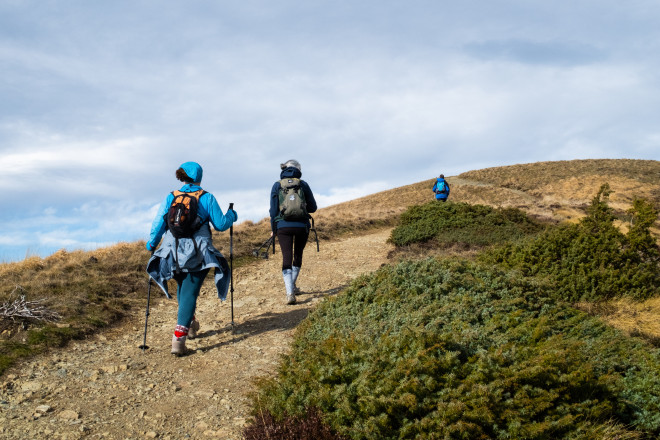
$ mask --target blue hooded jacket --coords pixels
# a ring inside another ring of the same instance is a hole
[[[163,291],[167,297],[171,297],[168,291],[167,280],[173,278],[177,267],[183,272],[195,272],[215,267],[215,282],[219,298],[224,301],[229,287],[230,277],[230,268],[225,258],[213,245],[209,222],[217,231],[225,231],[238,219],[235,211],[229,209],[225,215],[220,208],[216,199],[211,193],[205,193],[200,197],[198,207],[198,214],[204,225],[190,238],[181,238],[177,240],[166,227],[165,216],[168,211],[174,197],[171,192],[162,203],[153,222],[149,241],[146,246],[148,250],[153,250],[162,239],[160,246],[153,254],[147,265],[147,271],[150,276]],[[181,166],[191,179],[195,179],[197,183],[184,184],[180,191],[185,192],[194,192],[201,189],[202,168],[194,162],[188,162]]]
[[[309,219],[302,221],[297,221],[275,220],[280,213],[279,200],[279,194],[281,187],[280,182],[276,181],[271,189],[270,200],[270,209],[269,211],[272,231],[276,233],[278,228],[296,227],[309,229],[311,226]],[[300,182],[305,197],[307,212],[312,213],[316,212],[317,206],[314,196],[310,187],[303,179]],[[280,172],[280,179],[289,178],[301,178],[302,174],[300,170],[294,167],[288,167]]]

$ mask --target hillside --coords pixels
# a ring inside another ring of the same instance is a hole
[[[148,258],[141,242],[88,253],[59,253],[51,257],[0,266],[0,275],[5,282],[0,298],[3,303],[19,285],[32,299],[43,298],[63,284],[57,277],[83,266],[110,265],[123,283],[106,294],[87,291],[100,286],[86,283],[76,307],[87,307],[112,325],[87,325],[81,339],[18,363],[5,372],[0,382],[0,432],[7,438],[181,438],[187,434],[194,438],[238,438],[249,412],[247,396],[255,378],[273,371],[281,353],[286,352],[294,328],[321,299],[336,294],[358,275],[370,272],[387,263],[393,247],[385,241],[398,216],[409,206],[429,201],[433,179],[416,183],[322,209],[315,216],[322,248],[318,254],[310,242],[300,283],[305,292],[298,307],[284,306],[279,265],[280,252],[267,260],[250,258],[250,252],[268,236],[268,222],[238,224],[235,230],[236,253],[241,263],[235,272],[235,328],[231,331],[229,303],[220,304],[207,282],[200,299],[201,337],[189,344],[196,351],[188,357],[172,358],[169,354],[169,343],[176,312],[176,301],[164,301],[161,294],[153,288],[146,352],[139,350],[143,335],[146,282],[141,265]],[[610,203],[623,217],[634,196],[646,197],[660,206],[660,161],[588,160],[529,164],[473,171],[447,178],[452,187],[451,200],[471,203],[519,207],[536,217],[555,222],[579,219],[602,183],[608,182],[614,191]],[[641,334],[652,340],[660,340],[660,297],[643,303],[618,302],[583,306],[632,334]],[[21,343],[33,323],[23,328],[15,322],[3,321],[3,343]],[[227,252],[228,233],[216,235],[217,246]],[[76,326],[75,320],[57,328],[70,330]]]
[[[613,193],[610,199],[611,207],[622,213],[631,206],[632,200],[636,197],[647,198],[660,207],[660,161],[599,159],[549,162],[507,166],[471,171],[446,178],[451,186],[451,200],[475,204],[521,208],[533,216],[559,222],[584,217],[586,207],[603,183],[609,183]],[[431,179],[367,196],[320,210],[315,218],[322,231],[325,227],[338,228],[337,222],[353,225],[367,225],[391,221],[409,206],[424,203],[432,199],[431,188],[435,179]]]

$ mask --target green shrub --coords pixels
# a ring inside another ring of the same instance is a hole
[[[416,243],[425,242],[433,239],[442,244],[452,244],[459,243],[477,246],[484,246],[496,243],[501,243],[540,231],[542,227],[537,223],[529,219],[526,214],[515,208],[493,208],[489,206],[447,202],[443,203],[433,201],[426,204],[410,207],[401,216],[399,225],[393,230],[390,240],[398,247]]]
[[[632,218],[632,226],[627,234],[623,234],[614,224],[615,218],[607,204],[610,186],[604,185],[593,200],[586,217],[578,224],[566,225],[551,229],[528,241],[507,244],[500,248],[484,253],[482,258],[485,262],[500,264],[508,268],[516,268],[525,275],[547,277],[555,283],[556,295],[568,301],[597,301],[623,296],[638,299],[645,299],[660,293],[660,252],[655,240],[651,235],[649,229],[657,217],[657,212],[648,202],[636,199],[630,211]]]
[[[342,435],[355,439],[454,438],[601,439],[604,432],[616,432],[619,438],[660,434],[660,351],[603,325],[599,320],[549,299],[548,287],[536,281],[467,262],[442,262],[431,259],[419,262],[405,262],[357,279],[344,293],[321,304],[298,329],[291,354],[282,361],[277,377],[265,380],[255,401],[256,412],[268,411],[278,419],[303,415],[306,408],[318,408],[324,415],[325,422]]]

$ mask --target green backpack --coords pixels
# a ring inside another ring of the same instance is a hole
[[[307,220],[309,217],[306,207],[306,202],[300,179],[296,178],[285,178],[280,180],[279,203],[280,212],[276,220],[296,221]]]

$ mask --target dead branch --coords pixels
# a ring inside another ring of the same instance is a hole
[[[30,319],[49,322],[58,321],[61,317],[59,314],[49,309],[43,305],[44,300],[27,301],[24,295],[21,295],[17,300],[6,302],[0,305],[0,318],[5,319],[11,319],[12,321]],[[23,290],[18,288],[15,290]]]

